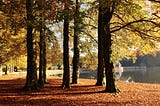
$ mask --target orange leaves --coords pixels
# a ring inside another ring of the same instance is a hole
[[[46,84],[44,88],[42,90],[36,91],[22,92],[24,91],[20,90],[24,85],[26,76],[24,72],[16,72],[16,74],[8,75],[7,75],[0,77],[0,85],[2,86],[0,89],[0,103],[6,105],[31,105],[42,106],[46,105],[59,106],[88,106],[92,105],[97,106],[129,106],[127,105],[134,106],[159,106],[160,104],[160,85],[158,84],[149,84],[135,83],[119,82],[117,83],[120,88],[121,88],[122,92],[118,94],[106,93],[102,92],[104,91],[104,87],[102,86],[98,87],[93,85],[97,82],[95,80],[87,79],[81,79],[79,80],[79,84],[71,84],[72,88],[68,89],[62,89],[60,88],[61,82],[61,78],[57,78],[57,76],[54,77],[50,75],[52,75],[53,71],[48,71],[47,75],[49,79],[47,80],[51,83],[50,84]]]

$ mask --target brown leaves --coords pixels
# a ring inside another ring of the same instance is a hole
[[[103,92],[104,88],[104,87],[99,86],[101,87],[94,86],[94,85],[96,81],[95,80],[85,79],[80,79],[80,84],[72,84],[70,89],[64,89],[60,88],[61,83],[62,79],[60,78],[49,76],[48,77],[50,84],[46,84],[44,88],[40,91],[36,91],[24,92],[20,90],[24,85],[25,81],[23,78],[25,78],[25,74],[23,73],[18,73],[20,74],[10,75],[0,77],[0,87],[1,85],[0,92],[0,101],[1,105],[9,105],[13,104],[18,105],[31,105],[40,106],[49,105],[64,106],[68,105],[73,106],[81,105],[79,106],[85,105],[83,106],[91,105],[98,106],[96,105],[103,106],[124,106],[129,105],[136,106],[140,105],[141,106],[151,105],[156,106],[160,105],[160,85],[158,84],[150,84],[134,83],[118,82],[118,85],[121,90],[121,93],[117,94],[105,93]]]

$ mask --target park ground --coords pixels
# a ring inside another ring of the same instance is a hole
[[[62,78],[61,77],[51,76],[47,76],[49,84],[46,84],[43,89],[42,89],[38,91],[29,91],[27,92],[22,90],[23,87],[25,83],[26,72],[16,72],[18,73],[14,73],[6,75],[0,76],[0,106],[160,106],[160,84],[151,84],[137,83],[117,82],[117,84],[121,91],[119,94],[111,93],[105,93],[104,91],[105,87],[100,87],[94,86],[96,81],[92,79],[81,79],[79,80],[79,84],[71,84],[71,88],[69,89],[64,89],[60,88],[62,82]]]

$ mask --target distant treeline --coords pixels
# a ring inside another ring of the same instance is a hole
[[[119,62],[123,65],[121,66],[145,66],[149,67],[160,66],[160,52],[156,52],[156,55],[150,54],[142,56],[137,56],[137,58],[135,62],[134,63],[132,59],[123,59]]]

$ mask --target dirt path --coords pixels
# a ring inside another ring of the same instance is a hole
[[[160,106],[160,85],[158,84],[147,84],[133,83],[119,82],[117,83],[120,89],[121,89],[121,93],[119,94],[115,94],[105,93],[103,92],[104,88],[105,87],[98,87],[94,86],[95,82],[95,80],[85,79],[80,79],[80,84],[72,85],[72,89],[62,89],[60,88],[61,82],[61,78],[50,76],[48,80],[51,84],[46,84],[44,88],[43,89],[39,91],[35,91],[25,92],[21,90],[25,83],[25,74],[23,73],[17,73],[19,74],[7,75],[0,77],[0,106]]]

